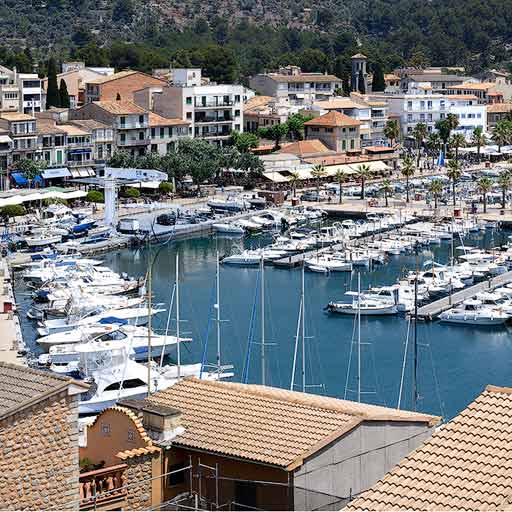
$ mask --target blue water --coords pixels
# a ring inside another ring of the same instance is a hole
[[[450,418],[454,416],[479,394],[487,384],[506,386],[512,385],[512,346],[508,327],[495,329],[445,325],[434,322],[418,324],[418,410]],[[180,253],[181,319],[181,334],[191,336],[194,340],[184,348],[183,360],[188,363],[201,361],[208,325],[207,362],[214,363],[216,353],[215,324],[208,320],[214,316],[213,303],[215,279],[216,253],[224,254],[236,243],[255,246],[267,243],[265,235],[240,242],[225,239],[203,238],[177,242],[160,248],[126,249],[107,255],[105,260],[114,270],[136,276],[145,274],[149,261],[157,254],[153,269],[153,290],[155,303],[169,303],[175,272],[175,253]],[[334,273],[328,276],[306,272],[306,379],[307,391],[336,397],[356,399],[357,377],[353,318],[326,314],[323,309],[330,300],[342,299],[345,291],[357,288],[357,273]],[[408,324],[405,316],[361,318],[361,388],[363,401],[396,407]],[[265,271],[266,338],[266,384],[290,388],[292,364],[300,296],[301,269],[286,270],[266,266]],[[248,340],[256,286],[259,276],[259,269],[227,266],[221,266],[221,311],[222,363],[234,365],[235,380],[241,381],[247,356]],[[407,269],[415,269],[416,255],[391,257],[387,264],[361,272],[361,286],[364,290],[368,285],[391,284]],[[261,384],[259,301],[253,340],[250,346],[248,382]],[[402,408],[412,408],[412,333],[411,329],[402,402]],[[468,238],[469,245],[499,244],[508,233],[502,232],[493,235],[489,233]],[[433,248],[435,261],[445,262],[449,256],[449,242]],[[168,316],[164,312],[152,322],[157,330],[165,328]],[[429,249],[418,256],[419,264],[433,257]],[[30,323],[24,319],[23,325],[26,336],[32,337]],[[299,390],[303,384],[298,370],[295,381]],[[303,366],[300,349],[296,368]],[[171,331],[175,332],[176,324],[171,321]],[[21,299],[22,307],[26,307],[28,301]]]

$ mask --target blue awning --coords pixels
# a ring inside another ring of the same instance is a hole
[[[24,186],[28,185],[28,181],[26,177],[21,173],[17,172],[11,172],[11,174],[10,175],[17,185]]]
[[[66,168],[55,168],[51,169],[47,169],[43,170],[42,175],[43,178],[46,179],[58,178],[67,177],[71,176],[71,175],[70,171]]]

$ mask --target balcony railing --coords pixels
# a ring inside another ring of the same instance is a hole
[[[149,138],[140,139],[136,138],[128,138],[124,140],[118,139],[117,145],[120,146],[134,146],[147,145],[151,142]]]
[[[87,510],[105,507],[112,508],[113,504],[118,504],[120,508],[127,497],[127,485],[126,463],[121,465],[113,466],[80,474],[79,481],[80,503],[80,510]]]
[[[222,107],[226,107],[233,106],[235,102],[232,100],[227,101],[221,100],[219,101],[205,101],[207,102],[196,101],[194,104],[195,108],[207,108]]]

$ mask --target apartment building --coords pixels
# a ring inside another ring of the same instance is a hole
[[[446,94],[451,87],[457,87],[464,83],[473,83],[478,81],[471,77],[439,72],[433,72],[414,70],[414,72],[402,72],[400,80],[400,88],[401,92],[406,92],[409,88],[411,84],[418,83],[430,83],[434,93],[441,93]]]
[[[174,150],[179,139],[184,137],[188,137],[189,122],[181,119],[168,119],[149,111],[149,120],[151,152],[165,155]]]
[[[244,89],[242,85],[217,84],[201,85],[201,69],[172,69],[173,83],[169,86],[142,90],[135,93],[135,101],[147,108],[151,108],[157,114],[170,119],[180,119],[189,123],[188,135],[192,137],[202,138],[213,144],[222,145],[226,142],[232,131],[243,131],[243,105]]]
[[[362,122],[337,111],[332,111],[308,121],[305,124],[305,136],[306,140],[313,140],[317,139],[324,143],[327,147],[337,153],[354,152],[359,152],[361,149],[361,142],[360,129]]]
[[[254,96],[245,102],[243,107],[244,117],[244,131],[254,132],[261,128],[267,128],[277,124],[285,123],[293,109],[287,104],[279,104],[276,98],[269,96]],[[298,112],[300,107],[296,107]]]
[[[0,171],[5,171],[11,162],[12,151],[13,147],[13,142],[9,135],[8,131],[4,129],[0,129]]]
[[[497,123],[502,120],[509,119],[512,115],[512,103],[508,102],[509,103],[501,103],[489,105],[487,107],[487,128],[490,132],[495,128]]]
[[[42,94],[41,81],[37,74],[21,74],[17,73],[16,69],[10,70],[4,66],[0,66],[0,112],[18,112],[28,114],[32,114],[40,112],[44,109],[44,105],[42,101]]]
[[[51,119],[42,119],[38,118],[36,122],[38,140],[37,145],[38,153],[34,156],[38,159],[43,159],[48,167],[61,166],[66,165],[67,132],[64,129],[57,125],[55,121]]]
[[[85,104],[97,101],[113,101],[117,100],[128,101],[133,101],[135,91],[148,87],[155,86],[164,87],[168,82],[138,71],[126,70],[107,76],[103,76],[85,81]]]
[[[447,96],[447,105],[450,114],[454,114],[459,119],[459,124],[455,131],[457,133],[462,133],[466,138],[470,137],[475,128],[481,128],[485,134],[487,131],[487,105],[479,103],[477,95],[456,95],[452,94]]]
[[[104,161],[109,159],[113,155],[115,146],[114,143],[114,132],[113,127],[99,121],[92,119],[85,119],[83,120],[75,120],[69,123],[91,133],[91,139],[93,146],[92,158],[96,161]]]
[[[36,118],[30,115],[17,112],[9,112],[7,113],[0,113],[0,131],[7,132],[8,136],[12,141],[12,161],[14,162],[20,159],[25,158],[34,159],[37,148],[38,138],[36,124]]]
[[[448,95],[469,95],[477,97],[478,103],[483,104],[488,104],[503,103],[503,93],[496,89],[496,84],[492,82],[487,82],[477,83],[467,82],[461,84],[448,87],[446,91]]]
[[[386,139],[383,132],[388,118],[388,107],[387,102],[372,100],[360,94],[354,93],[350,98],[344,97],[333,98],[329,101],[316,102],[313,107],[319,109],[320,113],[326,113],[334,111],[339,112],[361,122],[359,129],[361,140],[361,147],[386,144]]]
[[[334,96],[336,89],[341,89],[342,85],[342,80],[333,75],[318,73],[304,73],[298,66],[289,66],[280,68],[278,72],[259,74],[250,78],[249,83],[250,87],[255,90],[261,95],[272,96],[276,98],[281,102],[286,102],[292,105],[310,105],[317,101],[325,101]]]

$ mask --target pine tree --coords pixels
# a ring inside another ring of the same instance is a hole
[[[361,94],[365,94],[366,93],[365,82],[365,78],[362,69],[359,70],[358,83],[358,90]]]
[[[70,108],[70,101],[69,94],[67,89],[67,85],[64,79],[61,79],[60,83],[59,92],[60,103],[60,107],[66,108]]]
[[[372,92],[383,92],[385,89],[385,83],[384,76],[381,65],[377,62],[373,67],[373,75],[372,88]]]
[[[48,81],[46,99],[46,107],[47,111],[51,106],[60,107],[60,98],[57,81],[57,77],[56,64],[54,58],[50,57],[48,64]]]

